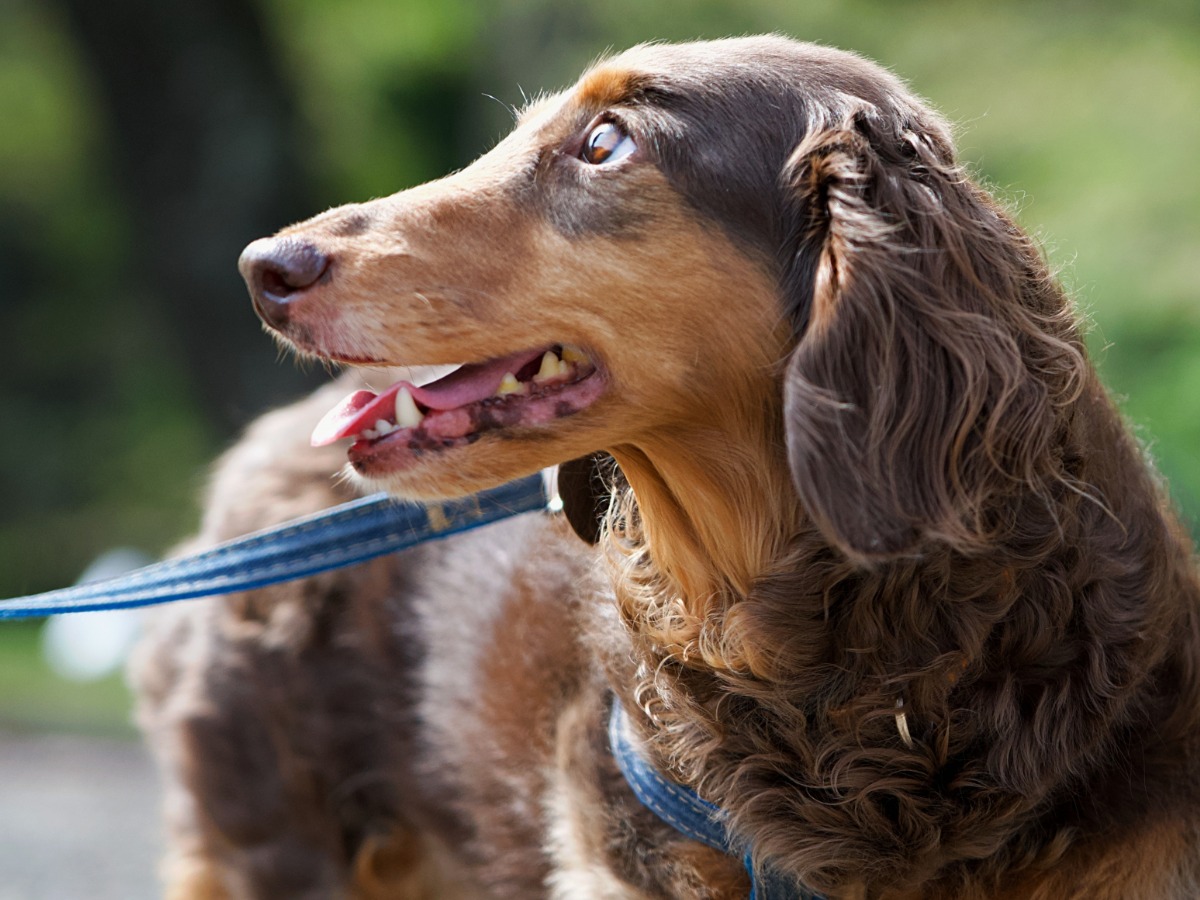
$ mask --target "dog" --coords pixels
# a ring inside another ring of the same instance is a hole
[[[348,367],[339,383],[256,424],[219,467],[199,540],[204,544],[349,498],[364,485],[418,500],[461,496],[561,463],[564,516],[531,515],[339,573],[165,613],[140,653],[141,718],[168,776],[170,897],[745,898],[752,884],[740,858],[689,840],[636,800],[605,737],[615,703],[652,768],[717,805],[752,864],[827,897],[881,900],[1017,898],[1179,898],[1200,896],[1200,593],[1190,540],[1089,362],[1075,310],[1035,244],[957,161],[949,126],[890,73],[856,55],[774,37],[638,47],[594,65],[571,90],[532,102],[508,137],[464,171],[391,197],[334,209],[248,246],[239,265],[270,332],[302,354]],[[431,384],[388,367],[460,365]],[[330,480],[346,453],[354,479]]]

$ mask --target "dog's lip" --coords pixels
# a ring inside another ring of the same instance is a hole
[[[333,364],[338,365],[362,367],[381,367],[385,368],[394,366],[385,360],[376,357],[360,356],[338,353],[317,352],[312,355]]]
[[[441,378],[421,388],[407,380],[399,380],[381,393],[365,390],[355,391],[323,417],[314,430],[311,441],[314,446],[323,446],[347,437],[355,437],[381,419],[391,418],[397,396],[402,389],[407,389],[415,401],[427,410],[449,410],[494,395],[506,373],[523,366],[543,352],[534,350],[494,359],[478,364],[460,366]]]
[[[586,353],[586,361],[565,367],[563,375],[546,381],[539,370],[545,357],[554,354],[554,362],[565,345],[555,344],[548,347],[523,351],[477,363],[460,366],[434,381],[419,387],[409,380],[399,380],[380,393],[361,389],[346,397],[323,417],[314,430],[311,441],[314,446],[324,446],[345,438],[376,441],[396,432],[410,431],[423,423],[425,415],[440,418],[440,414],[460,411],[488,400],[507,400],[511,403],[520,403],[521,397],[507,397],[502,389],[507,379],[519,379],[520,394],[531,393],[530,400],[545,400],[543,387],[585,380],[597,373],[599,368]],[[406,403],[407,399],[399,397],[402,391],[406,391],[418,415],[418,425],[398,423],[397,402]]]
[[[348,461],[359,474],[369,478],[379,478],[410,470],[416,465],[427,464],[439,455],[459,451],[490,438],[487,447],[493,449],[523,435],[535,440],[558,421],[585,411],[605,394],[609,385],[608,378],[599,366],[581,367],[567,380],[531,384],[525,393],[492,396],[452,410],[430,412],[417,426],[402,428],[374,439],[361,435],[348,450]]]

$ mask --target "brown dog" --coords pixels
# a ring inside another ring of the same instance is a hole
[[[1072,308],[1032,243],[956,163],[948,128],[888,73],[856,56],[774,38],[638,48],[594,67],[572,90],[534,104],[508,138],[461,174],[389,198],[333,210],[247,248],[241,266],[263,320],[299,351],[354,366],[470,363],[433,384],[319,397],[264,420],[230,456],[217,479],[203,539],[212,540],[350,496],[328,485],[338,438],[351,438],[350,463],[367,483],[418,499],[458,495],[604,450],[617,460],[597,560],[552,517],[529,517],[348,572],[171,614],[142,658],[143,714],[174,782],[172,884],[179,897],[745,897],[750,885],[740,860],[691,842],[637,803],[610,756],[604,726],[618,698],[654,766],[722,807],[758,862],[832,898],[1188,898],[1200,895],[1200,595],[1188,540],[1089,365]],[[563,497],[585,531],[593,500],[572,490]],[[304,428],[329,406],[314,452],[302,448]]]

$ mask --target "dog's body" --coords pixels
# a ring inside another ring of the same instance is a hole
[[[417,498],[459,494],[603,450],[621,464],[599,551],[587,551],[556,518],[530,517],[365,567],[171,616],[142,656],[143,715],[173,773],[174,854],[169,876],[178,897],[745,897],[750,884],[739,860],[690,842],[637,803],[609,755],[604,728],[614,698],[622,703],[653,764],[721,805],[757,860],[833,898],[1185,898],[1200,892],[1200,596],[1188,541],[1089,365],[1070,306],[1034,247],[956,163],[946,127],[887,73],[851,55],[770,38],[636,49],[590,71],[573,91],[535,104],[508,139],[465,172],[389,199],[334,210],[247,249],[242,267],[263,320],[303,351],[353,364],[392,365],[485,360],[431,385],[353,395],[320,426],[321,443],[351,436],[351,465],[369,481]],[[203,539],[216,539],[345,498],[327,479],[337,453],[297,446],[327,395],[264,420],[218,475]],[[567,493],[573,522],[587,522],[592,500]]]
[[[143,724],[168,755],[171,896],[292,898],[479,897],[485,884],[510,897],[535,896],[548,871],[537,836],[559,715],[594,675],[581,662],[579,602],[594,582],[582,545],[560,519],[524,516],[369,564],[208,604],[172,608],[159,618],[138,662]],[[327,390],[295,407],[266,416],[225,459],[214,480],[202,541],[214,542],[349,499],[350,489],[332,482],[342,450],[315,451],[307,446],[312,423],[337,396]],[[422,858],[442,859],[450,846],[472,866],[438,872]]]

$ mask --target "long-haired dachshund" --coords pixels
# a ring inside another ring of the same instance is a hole
[[[533,103],[507,138],[462,173],[384,199],[338,208],[249,246],[240,264],[260,316],[287,345],[361,373],[257,424],[219,469],[201,541],[216,540],[352,496],[352,486],[329,479],[345,451],[360,483],[417,499],[462,495],[566,461],[563,496],[571,522],[599,544],[579,542],[562,517],[530,516],[341,573],[167,613],[141,655],[142,716],[170,780],[171,897],[746,898],[751,883],[741,859],[691,841],[638,802],[608,749],[607,722],[617,701],[647,762],[719,807],[756,866],[832,899],[1185,898],[1200,896],[1200,593],[1189,540],[1088,361],[1075,311],[1035,245],[957,162],[948,126],[886,71],[851,54],[770,37],[634,49],[593,67],[572,90]],[[464,364],[429,384],[388,366]]]

